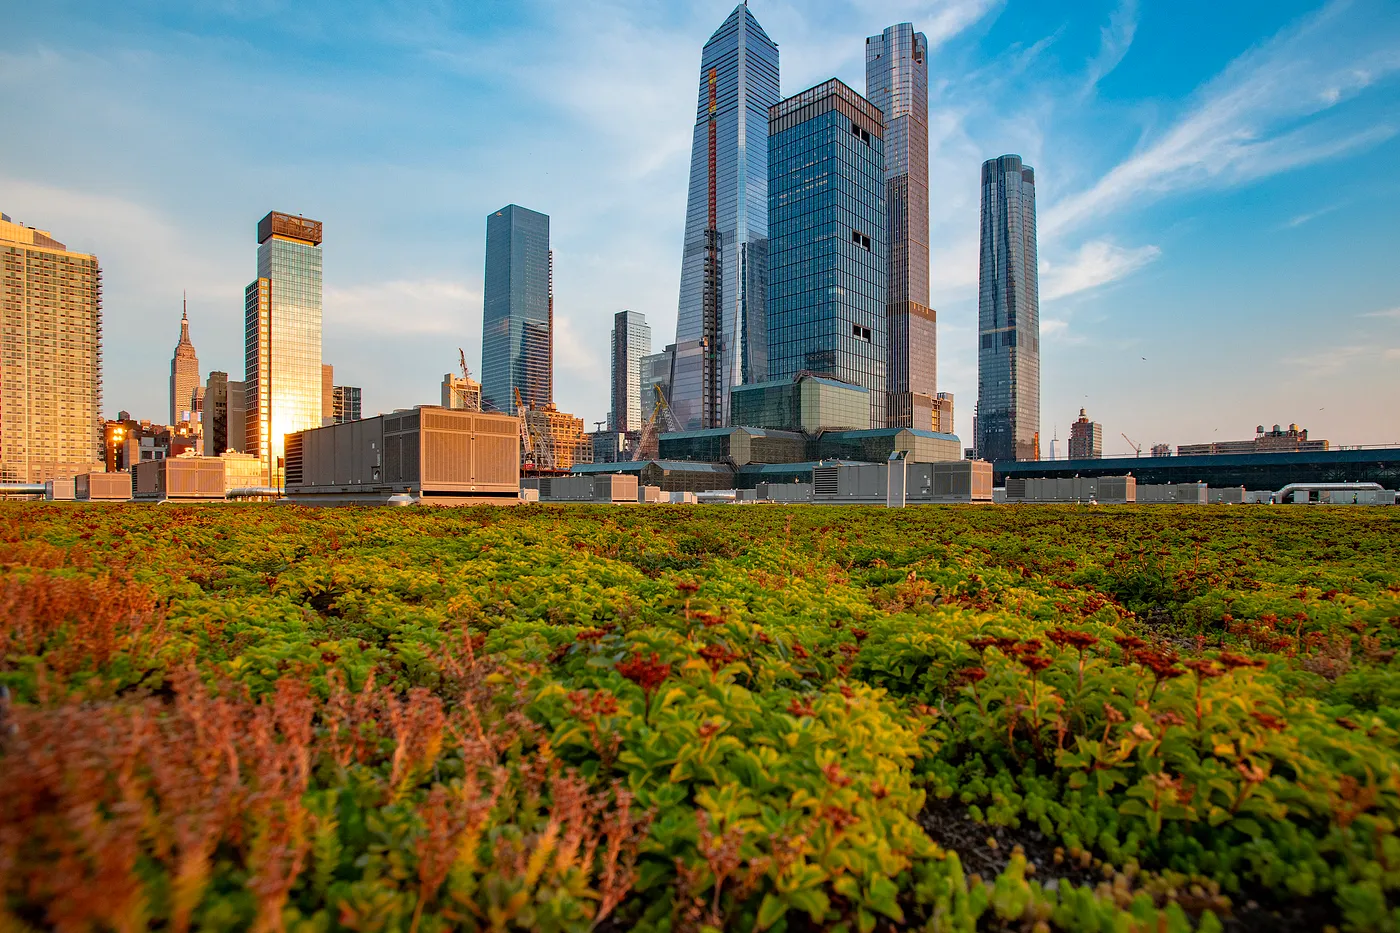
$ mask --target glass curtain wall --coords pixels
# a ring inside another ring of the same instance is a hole
[[[552,403],[552,265],[549,242],[549,216],[512,204],[488,216],[483,309],[482,392],[486,409],[515,414],[514,390],[518,389],[526,406],[541,407]]]
[[[870,426],[883,427],[886,421],[886,320],[887,270],[883,126],[880,111],[840,81],[834,79],[782,102],[770,111],[769,163],[770,277],[768,304],[768,346],[770,379],[791,379],[804,372],[826,376],[870,390]]]
[[[699,77],[678,311],[676,369],[670,404],[683,428],[701,428],[703,372],[700,352],[694,345],[702,339],[710,179],[710,74],[714,73],[715,107],[715,192],[716,228],[719,233],[719,351],[722,398],[721,425],[728,422],[729,390],[736,385],[766,379],[765,323],[768,217],[767,113],[770,106],[779,100],[779,52],[746,5],[740,4],[704,46]]]
[[[993,461],[1039,459],[1040,377],[1036,215],[1034,170],[1014,154],[986,161],[982,168],[978,397],[975,420],[976,456]]]
[[[915,424],[915,412],[931,411],[936,392],[936,313],[930,306],[928,118],[928,43],[924,34],[915,32],[911,23],[900,23],[866,40],[866,96],[885,116],[884,138],[888,252],[887,337],[888,424],[928,429],[932,422]]]

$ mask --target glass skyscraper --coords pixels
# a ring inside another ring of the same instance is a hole
[[[1040,379],[1037,245],[1034,171],[1015,154],[986,161],[982,166],[978,395],[974,427],[976,456],[989,460],[1039,460]]]
[[[487,217],[483,317],[482,392],[486,409],[515,413],[514,390],[518,389],[526,406],[541,407],[552,403],[552,257],[549,244],[549,216],[511,204]]]
[[[931,430],[936,389],[936,313],[930,306],[929,232],[928,45],[925,34],[915,32],[912,24],[902,22],[866,39],[866,97],[883,113],[888,255],[887,335],[888,425]]]
[[[689,429],[727,424],[729,391],[734,385],[766,379],[764,303],[767,283],[768,188],[767,134],[769,107],[779,100],[779,55],[777,45],[769,38],[745,4],[739,4],[704,46],[701,59],[684,243],[671,406],[682,427]]]
[[[869,389],[872,429],[886,424],[886,338],[887,272],[885,180],[881,111],[839,80],[833,79],[774,105],[769,114],[769,280],[767,311],[768,372],[771,380],[790,379],[805,371]]]
[[[245,289],[245,375],[247,452],[258,455],[274,486],[280,475],[286,435],[322,425],[322,222],[272,211],[258,225],[257,279]]]
[[[615,432],[638,431],[643,427],[642,400],[643,391],[651,392],[651,387],[642,385],[642,359],[651,354],[651,330],[643,315],[632,311],[623,310],[615,314],[611,345],[611,396],[610,427]]]

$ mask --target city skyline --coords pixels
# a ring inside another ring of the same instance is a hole
[[[1043,357],[1042,442],[1087,402],[1105,426],[1105,454],[1125,453],[1121,429],[1145,444],[1243,436],[1257,423],[1300,422],[1338,443],[1380,443],[1400,434],[1393,408],[1371,415],[1367,398],[1394,389],[1400,354],[1400,296],[1379,270],[1397,235],[1381,223],[1400,192],[1389,180],[1362,181],[1361,164],[1395,157],[1394,7],[1364,3],[1241,4],[1223,12],[1189,4],[1164,12],[1117,3],[1070,8],[950,3],[863,13],[847,5],[817,5],[800,17],[787,8],[752,7],[782,51],[787,93],[833,73],[859,88],[865,38],[904,18],[929,36],[933,285],[941,332],[940,387],[960,395],[957,432],[969,443],[975,373],[976,165],[1000,152],[1020,152],[1041,174]],[[486,142],[463,150],[465,129],[493,116],[468,94],[463,120],[346,158],[350,123],[384,141],[403,123],[372,92],[354,109],[324,80],[279,105],[271,121],[302,120],[327,140],[314,161],[282,146],[259,170],[224,135],[241,124],[242,102],[229,97],[209,113],[188,108],[236,76],[273,64],[266,81],[303,66],[266,57],[326,21],[325,9],[309,8],[283,23],[194,12],[165,16],[76,5],[75,28],[59,33],[54,12],[22,8],[0,46],[0,80],[42,79],[14,112],[14,127],[34,143],[0,169],[5,211],[30,225],[60,230],[70,246],[101,256],[106,280],[107,406],[157,416],[166,394],[150,370],[168,366],[169,343],[147,349],[139,338],[157,329],[187,280],[205,367],[237,372],[237,292],[247,280],[236,232],[270,199],[332,221],[338,237],[327,255],[327,353],[365,393],[371,412],[430,400],[457,344],[474,351],[470,322],[480,305],[481,233],[468,221],[510,197],[554,214],[561,262],[558,378],[590,422],[607,412],[607,318],[624,306],[645,313],[664,338],[677,281],[690,121],[674,117],[694,103],[696,51],[731,4],[645,14],[624,4],[604,34],[569,51],[568,64],[589,67],[543,112],[546,74],[506,95],[534,125],[509,117]],[[439,22],[436,40],[417,18],[387,45],[344,24],[328,32],[308,55],[359,93],[367,87],[342,61],[347,50],[375,44],[384,70],[422,77],[427,99],[477,76],[445,67],[443,55],[477,42],[464,22]],[[81,146],[46,115],[79,89],[103,99],[122,92],[140,118],[120,127],[98,119]],[[600,29],[587,19],[525,10],[490,22],[503,49],[559,29]],[[1209,21],[1209,40],[1168,63],[1162,52]],[[430,202],[410,184],[410,169],[436,181]],[[113,71],[122,52],[146,51],[141,68]],[[174,35],[193,39],[204,55],[192,65]],[[268,32],[265,51],[250,53],[240,37]],[[189,80],[150,84],[177,62]],[[360,191],[357,172],[374,165],[381,180]],[[1162,317],[1182,326],[1166,341],[1153,328]],[[1298,341],[1310,319],[1327,322],[1318,336]],[[309,110],[311,90],[341,104]],[[642,49],[640,61],[621,63],[621,47]],[[162,140],[157,157],[137,131]],[[463,154],[450,169],[442,146]],[[150,235],[122,236],[136,224]]]

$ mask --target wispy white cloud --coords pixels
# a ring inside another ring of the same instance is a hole
[[[380,334],[391,331],[400,336],[462,334],[478,330],[482,308],[481,288],[460,281],[439,279],[373,281],[349,287],[325,286],[323,300],[323,317],[328,327],[367,334]]]
[[[1371,345],[1350,344],[1321,348],[1306,354],[1285,358],[1283,362],[1299,369],[1308,377],[1330,377],[1354,369],[1361,368],[1368,363],[1374,365],[1375,361],[1400,361],[1400,348],[1388,348]]]
[[[1121,63],[1133,42],[1138,22],[1137,0],[1122,0],[1111,15],[1108,23],[1100,29],[1100,50],[1090,63],[1085,78],[1085,93],[1089,92]]]
[[[1325,207],[1296,215],[1282,225],[1281,229],[1294,229],[1337,210],[1343,205],[1335,204]]]
[[[1155,260],[1162,253],[1159,247],[1152,245],[1131,248],[1118,246],[1106,240],[1093,240],[1082,245],[1076,255],[1067,263],[1058,265],[1042,260],[1040,266],[1040,293],[1042,300],[1051,301],[1102,286],[1128,276]]]
[[[1396,307],[1388,309],[1365,313],[1359,316],[1367,318],[1389,318],[1400,319],[1400,307]]]
[[[1347,15],[1349,4],[1334,2],[1237,59],[1198,93],[1195,104],[1160,136],[1107,173],[1089,189],[1059,201],[1043,216],[1042,233],[1053,235],[1131,203],[1202,185],[1238,182],[1281,172],[1364,148],[1394,135],[1397,128],[1386,123],[1344,133],[1313,119],[1400,69],[1400,22],[1389,16],[1370,23]]]

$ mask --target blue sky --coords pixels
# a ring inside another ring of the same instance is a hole
[[[102,259],[105,275],[106,409],[161,418],[183,289],[189,290],[193,339],[203,368],[242,373],[242,289],[255,274],[255,223],[269,208],[299,212],[326,222],[324,352],[341,382],[363,386],[366,412],[436,402],[441,374],[455,368],[458,345],[479,369],[485,216],[510,201],[551,214],[556,264],[556,400],[591,423],[607,414],[608,327],[619,308],[645,313],[658,348],[674,336],[694,90],[701,46],[733,4],[587,0],[564,2],[385,3],[260,0],[88,2],[7,3],[0,41],[0,209]],[[863,90],[863,38],[904,19],[929,34],[933,303],[940,313],[939,387],[956,394],[958,432],[968,440],[976,391],[976,299],[979,165],[985,158],[1014,151],[1036,168],[1040,225],[1043,437],[1065,436],[1081,405],[1105,425],[1107,452],[1128,452],[1122,432],[1143,445],[1248,437],[1257,423],[1296,422],[1337,443],[1400,443],[1400,2],[1006,0],[751,2],[754,13],[780,47],[784,95],[834,75]]]

